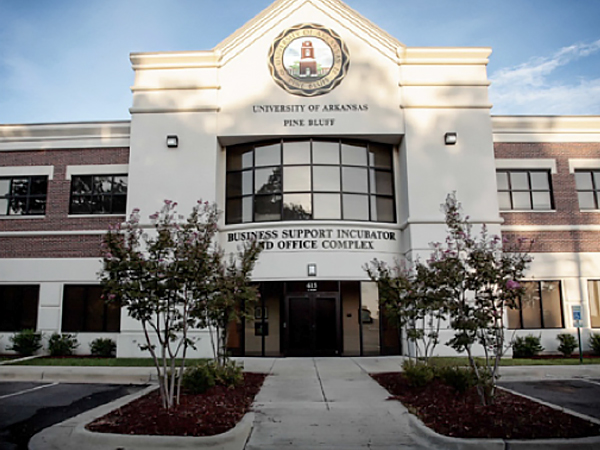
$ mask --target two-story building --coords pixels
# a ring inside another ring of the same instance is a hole
[[[97,336],[116,339],[119,357],[141,355],[138,345],[143,339],[139,325],[114,305],[104,304],[98,281],[100,242],[109,225],[122,222],[135,207],[146,217],[158,210],[165,198],[177,201],[183,214],[200,199],[216,202],[223,211],[218,234],[225,251],[233,251],[245,240],[258,238],[265,247],[252,278],[260,284],[262,304],[254,319],[241,324],[231,339],[231,349],[245,355],[368,355],[405,353],[399,334],[380,311],[377,288],[362,267],[375,258],[385,261],[428,255],[431,242],[445,239],[445,227],[440,205],[453,190],[474,225],[487,224],[491,233],[535,238],[534,261],[526,280],[528,293],[517,310],[507,311],[508,328],[518,334],[539,333],[547,350],[556,350],[558,332],[573,331],[572,307],[581,308],[584,337],[600,325],[600,117],[491,116],[486,68],[491,48],[409,48],[338,0],[278,0],[212,50],[130,54],[135,77],[130,121],[17,125],[0,125],[0,353],[6,350],[10,333],[24,328],[77,334],[82,354]],[[199,356],[211,353],[206,330],[195,330]],[[452,352],[442,344],[439,353]]]

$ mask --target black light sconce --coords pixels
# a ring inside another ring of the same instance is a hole
[[[178,146],[178,136],[176,135],[168,135],[166,139],[166,143],[168,148],[177,148]]]
[[[457,141],[457,133],[455,132],[447,132],[444,137],[445,144],[448,145],[455,145]]]
[[[307,265],[307,273],[309,277],[313,277],[317,276],[317,266],[315,263],[311,263]]]

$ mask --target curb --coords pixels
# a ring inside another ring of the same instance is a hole
[[[32,355],[34,356],[20,357],[22,358],[11,359],[0,362],[0,365],[9,365],[20,362],[25,361],[26,361],[42,357],[44,355]]]
[[[44,430],[33,436],[28,445],[29,450],[80,450],[84,448],[89,450],[115,448],[113,449],[142,450],[163,449],[168,448],[189,449],[204,448],[214,450],[242,450],[252,430],[254,419],[254,412],[247,413],[235,427],[228,431],[219,435],[202,437],[165,436],[148,436],[126,435],[92,432],[84,428],[88,423],[113,411],[157,389],[158,385],[154,385],[134,394],[123,397],[112,402],[81,414]]]
[[[442,435],[430,429],[419,419],[413,414],[408,414],[409,424],[415,441],[427,448],[431,448],[451,450],[477,450],[481,449],[492,450],[561,450],[569,449],[586,450],[597,450],[600,446],[600,436],[582,438],[566,439],[513,440],[495,439],[481,439],[455,438]]]
[[[600,425],[600,419],[595,418],[575,411],[570,409],[559,406],[519,392],[502,386],[497,386],[497,388],[513,394],[513,395],[522,397],[534,402],[562,412],[582,419],[596,424]]]
[[[0,366],[0,381],[33,381],[73,383],[123,384],[147,384],[152,382],[156,382],[156,375],[146,368],[97,367],[55,366],[9,366]]]

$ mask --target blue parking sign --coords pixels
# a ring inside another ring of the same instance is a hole
[[[571,306],[572,310],[572,315],[574,324],[576,327],[580,327],[582,318],[581,311],[581,306],[579,305],[573,305]]]

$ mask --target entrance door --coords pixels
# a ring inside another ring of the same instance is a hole
[[[341,351],[340,345],[339,314],[339,296],[335,293],[303,293],[295,295],[294,294],[286,296],[286,321],[284,327],[287,344],[286,354],[292,356],[328,356],[339,355]]]

